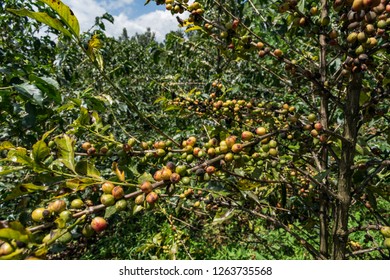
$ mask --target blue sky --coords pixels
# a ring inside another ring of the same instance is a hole
[[[136,33],[143,33],[149,26],[155,34],[158,41],[163,41],[167,32],[178,29],[178,24],[175,17],[171,15],[169,11],[166,11],[164,5],[157,6],[152,0],[148,5],[144,6],[145,0],[119,0],[115,1],[103,0],[62,0],[65,4],[69,6],[76,15],[78,17],[82,31],[86,31],[93,25],[96,16],[100,16],[107,12],[114,16],[114,25],[107,22],[106,27],[107,34],[111,36],[118,36],[122,33],[123,27],[126,27],[129,35],[133,35]]]

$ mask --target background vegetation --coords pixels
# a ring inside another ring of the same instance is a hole
[[[114,20],[108,13],[99,17],[90,32],[80,34],[77,20],[62,2],[5,0],[1,5],[0,81],[0,177],[0,259],[46,258],[51,259],[389,259],[389,186],[389,22],[390,4],[386,1],[260,1],[228,1],[206,0],[193,3],[186,1],[147,1],[149,5],[163,5],[177,17],[183,31],[169,33],[163,43],[156,42],[151,31],[129,37],[125,28],[120,39],[105,36],[105,25]],[[124,196],[102,189],[103,184],[114,185],[123,190]]]

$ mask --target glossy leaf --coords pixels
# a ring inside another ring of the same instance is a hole
[[[231,209],[224,209],[220,212],[217,213],[214,218],[212,224],[214,225],[226,222],[228,220],[234,216],[235,210],[234,208],[229,208]]]
[[[29,236],[26,232],[15,229],[9,228],[4,228],[0,229],[0,239],[2,240],[6,240],[10,241],[11,240],[15,240],[27,243],[29,242]]]
[[[76,172],[81,175],[84,175],[92,177],[100,177],[100,173],[98,169],[96,168],[94,164],[87,160],[82,160],[76,164]]]
[[[11,142],[7,141],[4,141],[0,143],[0,151],[3,150],[8,150],[14,147],[14,146]]]
[[[27,184],[22,184],[18,185],[13,188],[11,193],[7,195],[5,200],[11,200],[24,195],[35,192],[40,191],[45,191],[49,188],[46,186],[42,186],[36,185],[32,183],[25,183]]]
[[[106,219],[110,217],[116,213],[117,211],[115,206],[111,206],[107,207],[105,211],[104,218],[106,218]]]
[[[65,35],[69,37],[72,37],[71,33],[67,30],[61,22],[61,21],[55,18],[50,17],[47,13],[41,12],[34,12],[24,9],[17,10],[15,9],[8,9],[8,11],[20,16],[27,16],[38,21],[47,25],[59,31]]]
[[[27,83],[23,83],[25,84],[15,85],[16,92],[17,90],[22,96],[40,106],[44,105],[43,104],[43,100],[44,98],[42,93],[40,89],[35,85]]]
[[[35,162],[37,163],[41,163],[44,159],[50,155],[50,149],[48,148],[46,143],[42,140],[39,141],[33,145],[32,155]]]
[[[64,164],[67,168],[74,172],[75,172],[75,168],[74,153],[75,140],[73,139],[69,136],[65,134],[61,137],[55,138],[55,142],[57,147],[58,153],[58,160]]]
[[[68,27],[71,31],[74,36],[79,37],[80,29],[78,20],[71,9],[66,5],[59,0],[40,0],[38,1],[43,2],[50,6],[59,16],[61,19]]]
[[[28,165],[31,167],[33,166],[33,162],[31,158],[27,155],[27,150],[24,148],[18,147],[14,149],[9,151],[7,155],[7,159],[13,162],[20,163],[18,164]]]

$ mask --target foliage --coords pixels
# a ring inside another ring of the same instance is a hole
[[[63,2],[40,1],[23,3],[8,1],[0,8],[8,13],[0,25],[9,26],[2,35],[2,80],[0,89],[2,110],[0,189],[0,238],[13,252],[0,253],[1,259],[35,257],[41,258],[156,259],[384,259],[389,255],[379,231],[389,225],[389,127],[388,48],[390,4],[386,1],[361,6],[341,1],[321,1],[321,6],[315,1],[226,1],[222,3],[216,0],[195,2],[157,0],[175,15],[185,31],[168,33],[164,43],[157,43],[151,31],[129,38],[125,29],[120,39],[106,37],[104,20],[113,22],[109,14],[99,17],[90,33],[80,34],[77,19]],[[29,17],[50,26],[50,31],[59,36],[56,44],[50,36],[36,37],[36,30],[41,24],[16,15]],[[101,216],[108,221],[108,226],[90,222]],[[181,14],[185,9],[190,13],[188,19]]]

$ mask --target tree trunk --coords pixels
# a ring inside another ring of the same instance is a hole
[[[354,162],[354,157],[358,130],[359,112],[359,98],[362,86],[362,81],[363,73],[359,72],[360,73],[353,73],[347,91],[344,110],[344,127],[343,136],[345,139],[342,144],[342,148],[340,162],[337,194],[339,199],[336,203],[334,216],[333,241],[333,259],[345,259],[346,249],[348,239],[348,214],[351,201],[351,195],[353,171],[351,168]]]
[[[320,251],[324,256],[328,257],[329,251],[329,241],[328,214],[328,196],[323,190],[320,196],[320,210],[319,216],[320,222]],[[326,49],[327,45],[326,40],[326,35],[322,31],[319,37],[320,49],[320,68],[321,80],[322,84],[325,84],[327,77],[327,72]],[[329,99],[326,93],[321,96],[320,115],[320,121],[324,129],[328,129],[329,111]],[[321,170],[319,171],[327,170],[328,166],[328,149],[324,145],[321,155]],[[328,0],[321,0],[321,19],[328,17]]]

